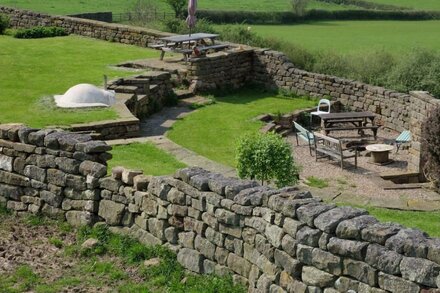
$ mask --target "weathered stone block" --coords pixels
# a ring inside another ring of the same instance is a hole
[[[365,260],[365,262],[374,267],[384,272],[389,274],[396,275],[400,274],[400,263],[402,259],[401,255],[393,251],[389,250],[382,246],[374,244],[370,244],[367,249]]]
[[[284,233],[283,229],[275,225],[269,225],[266,227],[265,234],[266,236],[268,241],[275,247],[280,247],[281,245],[282,239],[284,235]]]
[[[302,228],[305,224],[300,222],[301,221],[297,221],[290,218],[286,218],[284,221],[283,230],[291,236],[295,238],[298,231],[298,230]]]
[[[296,237],[297,241],[302,244],[310,246],[318,247],[319,240],[322,233],[321,231],[317,229],[313,229],[307,226],[303,227],[297,232]]]
[[[317,217],[316,217],[314,221],[314,225],[320,230],[330,234],[334,233],[339,223],[345,220],[353,218],[359,216],[364,215],[368,212],[364,211],[366,210],[349,207],[337,207],[321,214]]]
[[[93,224],[94,220],[93,213],[92,213],[85,211],[69,211],[65,214],[67,222],[71,225],[75,227],[78,227]]]
[[[208,227],[205,232],[205,237],[211,242],[218,246],[223,247],[224,241],[224,235],[216,231],[210,227]]]
[[[149,218],[148,221],[148,228],[151,234],[152,234],[159,239],[163,241],[166,240],[165,235],[165,230],[168,226],[168,222],[167,221],[154,218]]]
[[[317,268],[338,276],[342,274],[342,260],[341,258],[330,253],[317,248],[312,250],[312,260],[311,262],[313,266]]]
[[[211,260],[214,260],[215,250],[215,245],[206,239],[201,237],[202,236],[197,235],[195,238],[194,245],[195,249],[198,251],[207,258]]]
[[[201,254],[194,250],[186,248],[182,248],[179,252],[177,256],[177,259],[180,264],[187,269],[197,273],[203,273],[203,264],[204,258]]]
[[[286,252],[276,249],[274,253],[274,257],[275,263],[277,266],[281,267],[287,272],[291,275],[297,278],[301,277],[301,272],[302,266],[301,262],[289,256]]]
[[[368,215],[363,215],[365,216],[360,216],[355,218],[343,221],[338,225],[336,230],[336,234],[339,238],[348,239],[361,240],[361,233],[362,229],[374,224],[379,223],[377,219],[373,217]]]
[[[331,253],[343,256],[352,258],[358,260],[362,260],[364,259],[368,243],[359,241],[340,239],[334,237],[330,239],[328,245],[327,243],[327,248]]]
[[[343,259],[343,274],[350,276],[364,283],[368,284],[373,287],[377,287],[377,271],[366,263],[349,259]]]
[[[107,173],[107,166],[104,165],[96,162],[90,161],[87,160],[82,162],[79,167],[79,172],[83,175],[87,176],[88,175],[98,178],[104,177]]]
[[[230,253],[228,257],[227,263],[228,267],[232,269],[235,272],[247,278],[249,275],[251,268],[252,264],[243,258],[233,253]]]
[[[402,277],[406,279],[426,286],[433,287],[437,286],[436,280],[439,275],[440,271],[440,266],[434,262],[424,259],[409,257],[404,257],[400,263],[400,268]]]
[[[11,172],[13,171],[13,164],[14,158],[12,157],[7,156],[0,154],[0,169]]]
[[[304,266],[302,269],[302,280],[305,284],[322,288],[328,287],[332,287],[336,278],[336,276],[334,276],[328,273],[315,268],[314,267]]]
[[[362,239],[369,242],[374,242],[379,244],[384,245],[387,239],[396,234],[400,231],[399,230],[403,228],[402,226],[397,224],[391,223],[376,223],[378,224],[371,225],[362,230]]]
[[[378,281],[380,288],[391,292],[408,293],[418,292],[420,291],[420,287],[416,284],[412,282],[402,279],[402,278],[386,274],[379,272],[379,276]]]
[[[335,205],[326,204],[318,203],[312,203],[298,208],[296,212],[296,214],[299,220],[304,223],[311,227],[314,227],[314,219],[319,215],[323,213],[336,207]]]
[[[98,214],[101,217],[105,220],[107,224],[112,225],[119,225],[121,222],[123,214],[125,209],[125,205],[108,200],[101,200],[100,202]]]

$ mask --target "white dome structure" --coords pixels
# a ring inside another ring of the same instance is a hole
[[[63,95],[56,95],[54,98],[56,103],[58,107],[65,108],[72,108],[95,107],[108,107],[115,104],[116,100],[115,96],[115,92],[110,90],[104,90],[90,84],[79,84],[72,87]]]

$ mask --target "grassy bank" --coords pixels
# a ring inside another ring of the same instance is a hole
[[[156,176],[173,174],[178,169],[186,167],[186,165],[176,160],[175,158],[151,144],[147,143],[144,144],[136,143],[135,144],[114,146],[112,151],[113,159],[108,162],[108,169],[110,173],[112,167],[121,166],[132,169],[139,170],[143,170],[145,175],[154,175]]]
[[[108,66],[123,61],[157,56],[156,52],[151,50],[75,36],[26,40],[16,39],[9,36],[0,36],[0,66],[1,70],[0,79],[0,109],[4,109],[0,118],[0,123],[15,122],[21,122],[32,126],[39,127],[50,125],[64,125],[116,118],[116,113],[111,110],[60,110],[56,108],[53,99],[46,97],[55,94],[62,94],[72,86],[81,83],[102,84],[104,74],[111,77],[132,75],[132,72],[117,70]]]
[[[273,93],[246,89],[221,97],[216,97],[217,101],[216,104],[205,107],[187,116],[183,119],[176,122],[168,133],[168,137],[177,143],[206,157],[215,161],[235,167],[235,149],[238,137],[247,133],[256,132],[263,124],[253,119],[260,114],[282,112],[286,113],[298,109],[315,106],[316,101],[304,98],[292,98],[277,96]]]

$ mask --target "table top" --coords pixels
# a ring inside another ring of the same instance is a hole
[[[204,39],[213,39],[218,37],[218,34],[199,33],[195,33],[190,35],[188,34],[182,35],[178,35],[167,37],[161,38],[159,39],[165,41],[170,42],[177,42],[175,43],[183,42],[199,40]]]
[[[366,145],[366,150],[373,152],[386,152],[391,151],[395,148],[393,146],[385,144],[372,144],[367,146]]]
[[[346,112],[336,113],[320,114],[319,117],[324,120],[337,119],[341,119],[360,118],[373,118],[376,116],[373,113],[365,111],[366,112]]]

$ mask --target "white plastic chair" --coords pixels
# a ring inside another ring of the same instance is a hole
[[[317,111],[314,111],[310,113],[310,127],[312,127],[313,123],[313,116],[318,116],[321,114],[326,114],[330,113],[331,104],[329,100],[327,99],[321,99],[318,104],[317,109]],[[320,109],[324,108],[327,107],[327,110],[322,110]]]

